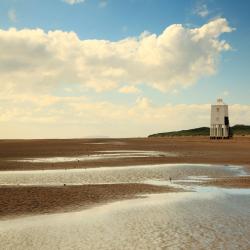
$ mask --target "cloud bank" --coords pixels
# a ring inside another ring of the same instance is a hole
[[[159,35],[144,32],[138,37],[130,37],[116,42],[105,40],[81,40],[75,32],[52,31],[46,32],[40,29],[28,29],[18,30],[14,29],[0,30],[0,51],[1,55],[0,64],[0,81],[6,85],[12,85],[16,90],[24,89],[46,91],[56,86],[66,84],[79,83],[83,86],[99,91],[118,89],[125,84],[132,86],[144,84],[161,91],[167,91],[176,88],[189,86],[197,82],[200,78],[215,74],[221,53],[230,49],[230,45],[225,41],[219,39],[220,34],[233,31],[224,18],[219,18],[204,25],[199,28],[191,29],[175,24],[168,27]]]
[[[210,122],[210,104],[172,104],[168,103],[162,106],[154,105],[152,101],[145,97],[141,97],[131,104],[118,104],[107,101],[94,101],[85,96],[71,97],[59,97],[47,95],[43,95],[33,96],[25,94],[17,94],[1,96],[0,117],[0,122],[1,138],[35,138],[58,137],[85,137],[91,135],[105,135],[116,137],[146,136],[153,133],[175,130],[191,128],[202,126],[209,126]],[[250,124],[250,105],[245,105],[235,104],[229,106],[230,121],[232,125],[237,123]]]
[[[129,136],[145,136],[152,133],[176,129],[190,128],[194,126],[204,126],[209,124],[210,105],[166,104],[162,106],[155,106],[152,101],[144,97],[141,85],[147,85],[162,92],[172,92],[193,85],[201,78],[215,74],[222,52],[230,50],[230,45],[225,41],[220,39],[220,35],[233,30],[228,24],[226,19],[218,18],[198,28],[191,29],[178,24],[171,25],[158,35],[145,32],[137,37],[129,37],[119,41],[97,40],[81,40],[75,32],[52,31],[46,32],[42,29],[0,30],[0,80],[1,84],[0,97],[0,129],[2,138],[59,137],[75,137],[92,135]],[[112,90],[124,94],[132,94],[138,99],[122,105],[111,101],[95,101],[82,92],[75,89],[76,85],[99,92]],[[250,106],[245,105],[234,105],[231,110],[236,112],[230,121],[250,122],[247,117],[250,117]],[[59,89],[61,93],[54,94]]]

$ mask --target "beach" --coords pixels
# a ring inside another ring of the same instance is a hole
[[[59,247],[61,249],[96,249],[135,249],[153,249],[206,248],[211,249],[219,247],[229,249],[248,249],[250,243],[246,236],[250,233],[248,212],[250,204],[250,137],[239,137],[228,140],[210,140],[204,137],[179,137],[173,138],[90,139],[50,140],[0,140],[0,239],[5,249],[46,249]],[[139,232],[143,230],[144,236]]]
[[[44,169],[86,168],[109,166],[140,165],[147,164],[176,163],[198,163],[243,165],[249,168],[250,164],[250,137],[242,136],[227,140],[211,140],[207,137],[175,137],[153,138],[110,139],[84,139],[52,140],[0,140],[0,171],[5,170],[21,170]],[[122,151],[126,152],[137,151],[151,151],[160,152],[156,158],[153,154],[152,157],[127,157],[117,158],[112,157],[108,159],[102,158],[92,160],[89,156],[94,155],[107,154],[107,151]],[[17,161],[29,158],[51,158],[53,157],[72,157],[72,161],[67,161],[57,162],[52,160],[47,162]],[[85,156],[85,160],[77,162],[80,156]],[[163,155],[167,153],[170,155]]]

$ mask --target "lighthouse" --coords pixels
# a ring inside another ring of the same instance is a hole
[[[210,135],[210,139],[226,139],[230,137],[229,114],[228,116],[228,105],[224,103],[222,99],[217,99],[217,103],[212,105],[211,106],[211,118]]]

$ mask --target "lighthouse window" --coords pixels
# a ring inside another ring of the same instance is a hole
[[[229,118],[228,117],[224,117],[224,123],[225,125],[229,125]]]
[[[218,111],[216,112],[219,112],[219,108],[215,109]]]

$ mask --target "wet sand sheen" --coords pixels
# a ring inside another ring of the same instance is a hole
[[[242,167],[238,166],[225,166],[217,165],[213,166],[204,164],[159,164],[157,165],[151,165],[116,167],[117,168],[110,167],[83,169],[52,170],[48,170],[40,171],[42,170],[30,171],[4,171],[0,172],[0,185],[21,185],[61,185],[65,184],[70,185],[97,184],[141,183],[151,179],[164,180],[169,180],[170,175],[174,180],[186,178],[189,176],[202,176],[219,177],[241,175],[246,173]]]
[[[17,216],[21,214],[27,215],[31,214],[55,212],[66,212],[78,210],[120,199],[126,199],[146,194],[179,191],[183,191],[186,187],[190,192],[190,188],[196,184],[203,185],[225,184],[225,179],[228,186],[229,185],[233,186],[237,183],[245,184],[240,187],[250,187],[250,180],[249,176],[237,176],[240,175],[247,175],[243,168],[236,166],[219,166],[187,164],[162,164],[164,165],[118,167],[114,168],[110,167],[91,169],[53,170],[39,171],[10,171],[0,172],[0,203],[0,216]],[[219,179],[215,179],[210,176],[223,176]],[[168,181],[170,176],[172,177],[172,182]]]
[[[250,176],[242,176],[240,177],[231,177],[221,178],[217,178],[210,180],[207,181],[203,183],[200,184],[202,185],[213,186],[229,188],[250,188]]]
[[[136,158],[158,157],[173,157],[177,155],[175,153],[163,152],[154,151],[132,150],[111,150],[109,151],[97,151],[96,154],[83,155],[66,157],[53,157],[33,158],[29,158],[10,160],[8,160],[14,162],[35,163],[58,163],[71,162],[75,162],[79,163],[83,161],[90,161],[105,160],[103,159],[109,160],[113,159]]]
[[[249,212],[250,200],[248,195],[238,196],[233,194],[215,193],[217,192],[207,193],[186,192],[174,193],[155,195],[151,195],[146,198],[133,200],[121,201],[79,212],[51,215],[35,216],[4,221],[0,221],[0,238],[2,246],[6,249],[75,249],[120,249],[208,249],[249,249],[249,241],[250,225]]]
[[[21,170],[30,169],[36,171],[0,171],[0,191],[2,195],[0,208],[3,216],[0,220],[0,240],[2,249],[84,249],[142,249],[249,249],[250,219],[249,213],[250,201],[249,176],[243,176],[250,173],[247,168],[223,165],[224,164],[250,164],[250,139],[244,138],[218,142],[211,142],[206,139],[188,138],[145,139],[94,140],[45,140],[23,141],[0,141],[0,170]],[[90,161],[49,163],[39,162],[16,162],[12,160],[34,158],[43,159],[56,157],[76,160],[79,155],[95,155],[97,151],[109,150],[111,158],[114,150],[118,153],[123,151],[149,151],[147,157],[136,155],[123,158],[94,159]],[[166,155],[149,155],[152,151],[165,152]],[[161,164],[171,162],[187,162],[191,164]],[[200,163],[222,163],[222,165],[216,165],[192,164]],[[186,192],[174,192],[177,188],[187,188]],[[36,169],[62,169],[45,171]],[[170,175],[173,180],[169,181]],[[42,215],[33,214],[47,213]]]
[[[42,214],[46,213],[65,212],[69,212],[81,210],[117,200],[136,198],[152,193],[178,192],[180,189],[165,186],[165,187],[156,186],[144,184],[138,184],[132,183],[130,184],[112,184],[65,186],[53,186],[49,187],[29,186],[4,186],[0,187],[0,217],[5,219],[22,215]]]
[[[205,137],[172,137],[168,138],[142,138],[120,139],[79,139],[57,140],[0,140],[0,171],[7,170],[23,170],[81,168],[85,168],[109,166],[115,167],[120,166],[153,164],[172,163],[198,163],[227,164],[242,165],[250,167],[250,137],[235,137],[234,139],[225,141],[212,141]],[[139,151],[160,152],[170,154],[158,157],[148,155],[147,157],[133,157],[110,159],[97,159],[89,161],[81,161],[79,164],[76,158],[82,155],[97,155],[102,151]],[[44,162],[17,162],[12,160],[20,160],[30,158],[50,158],[52,157],[62,157],[75,158],[76,161],[72,162],[42,163]]]

